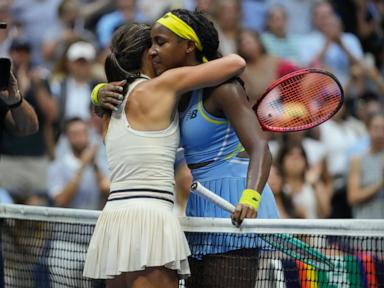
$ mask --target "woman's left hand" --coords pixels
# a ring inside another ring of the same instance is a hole
[[[100,104],[101,107],[110,110],[117,110],[119,106],[122,102],[124,97],[122,94],[123,88],[126,84],[126,80],[121,81],[117,82],[112,82],[104,85],[98,92],[97,96],[99,100]]]
[[[240,226],[245,218],[256,218],[257,214],[257,211],[251,207],[247,205],[243,204],[238,204],[236,207],[235,211],[231,214],[232,224],[236,226],[236,227],[240,227]]]

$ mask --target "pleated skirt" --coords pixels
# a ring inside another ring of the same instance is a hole
[[[193,179],[200,182],[204,186],[218,195],[235,205],[237,205],[243,191],[246,187],[247,171],[249,162],[248,159],[235,157],[216,166],[208,166],[198,169],[192,170]],[[221,253],[246,248],[255,248],[270,247],[265,242],[260,240],[256,235],[245,234],[239,235],[240,234],[217,233],[187,233],[187,238],[193,255],[201,255]],[[186,208],[186,216],[203,217],[226,218],[230,217],[230,213],[224,210],[208,200],[192,193],[190,193]],[[273,193],[267,184],[263,191],[262,196],[257,215],[257,219],[275,219],[279,218],[278,210]]]
[[[141,271],[148,267],[155,267],[162,266],[177,271],[180,279],[187,278],[190,274],[189,264],[187,259],[190,254],[190,250],[184,234],[177,218],[172,212],[172,204],[165,201],[154,199],[128,199],[108,202],[99,217],[88,248],[83,274],[86,277],[98,279],[110,279],[125,272]]]

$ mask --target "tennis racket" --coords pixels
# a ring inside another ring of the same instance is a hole
[[[344,98],[342,86],[334,75],[328,71],[312,68],[307,69],[301,69],[290,73],[282,77],[269,86],[253,108],[263,130],[275,132],[291,132],[309,129],[319,125],[329,119],[341,108]]]
[[[314,248],[302,241],[288,234],[277,234],[258,234],[259,237],[274,248],[289,256],[309,265],[319,270],[330,271],[334,270],[334,265],[329,257],[326,256]],[[203,186],[203,185],[196,181],[191,184],[191,192],[203,197],[217,205],[223,209],[231,213],[235,210],[235,206],[229,202]]]

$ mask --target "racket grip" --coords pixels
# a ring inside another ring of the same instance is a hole
[[[228,212],[232,213],[235,209],[235,206],[226,200],[222,198],[213,192],[206,188],[201,184],[197,181],[192,183],[191,188],[191,192],[192,192],[207,199]]]

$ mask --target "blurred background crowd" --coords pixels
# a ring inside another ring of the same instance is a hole
[[[8,28],[0,31],[0,57],[11,57],[21,93],[37,111],[40,123],[39,133],[21,139],[10,135],[3,135],[0,145],[0,201],[4,203],[17,203],[88,209],[102,209],[109,191],[108,170],[101,134],[101,121],[93,112],[90,102],[90,93],[95,84],[104,81],[103,65],[112,33],[124,22],[138,22],[150,24],[166,11],[175,8],[199,9],[205,11],[215,24],[220,36],[220,50],[222,54],[238,53],[247,60],[247,68],[242,76],[251,102],[255,103],[269,84],[286,73],[302,67],[321,67],[334,73],[343,85],[346,99],[342,110],[331,120],[310,131],[284,134],[266,134],[274,160],[269,181],[283,218],[384,218],[384,5],[383,0],[166,0],[0,0],[0,21],[8,22]],[[188,169],[181,161],[176,170],[178,213],[182,213],[191,179]]]

